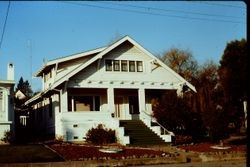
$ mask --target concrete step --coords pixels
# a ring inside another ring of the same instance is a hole
[[[134,145],[139,146],[144,145],[142,146],[149,145],[161,145],[166,144],[168,143],[164,142],[161,138],[145,125],[142,121],[138,120],[121,120],[120,122],[120,126],[125,128],[125,135],[129,136],[130,138],[130,145]]]

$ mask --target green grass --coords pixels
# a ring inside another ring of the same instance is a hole
[[[64,161],[63,158],[62,158],[54,152],[42,145],[0,145],[0,163],[16,163],[41,162],[51,162]]]

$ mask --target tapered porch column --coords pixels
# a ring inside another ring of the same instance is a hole
[[[114,96],[114,88],[108,88],[107,91],[107,98],[108,108],[108,112],[112,112],[111,113],[115,112]]]
[[[139,111],[140,113],[146,110],[146,106],[145,93],[145,89],[144,88],[140,88],[138,91],[139,103]]]
[[[60,91],[60,108],[61,112],[68,112],[68,95],[67,91]]]

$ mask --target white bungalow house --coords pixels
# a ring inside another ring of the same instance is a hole
[[[15,83],[14,78],[14,65],[11,63],[9,63],[7,67],[7,80],[0,80],[0,139],[4,138],[5,132],[11,132],[12,135],[14,135],[14,87]]]
[[[152,126],[152,121],[156,122],[152,117],[152,107],[151,100],[165,90],[175,90],[180,93],[184,85],[194,92],[196,88],[158,59],[129,36],[126,36],[108,46],[49,61],[34,75],[37,77],[41,77],[43,82],[43,91],[32,98],[25,103],[27,106],[31,106],[33,110],[30,114],[34,119],[30,120],[37,133],[47,132],[58,138],[62,138],[66,141],[79,141],[84,140],[86,132],[91,128],[96,126],[101,123],[107,127],[115,130],[121,144],[131,144],[132,139],[120,123],[125,120],[139,120],[152,131],[160,137],[166,142],[171,142],[171,137],[173,134],[165,129],[165,134],[161,133],[161,126]]]

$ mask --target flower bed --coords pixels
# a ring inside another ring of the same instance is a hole
[[[107,146],[105,147],[92,146],[88,145],[67,144],[49,144],[48,146],[62,156],[66,160],[74,161],[81,160],[95,160],[122,159],[126,159],[143,158],[166,157],[171,157],[175,156],[174,154],[166,153],[166,152],[149,149],[122,147],[118,148],[122,150],[116,153],[106,153],[101,150],[101,148],[107,148]],[[111,146],[111,148],[114,147],[115,146]]]

